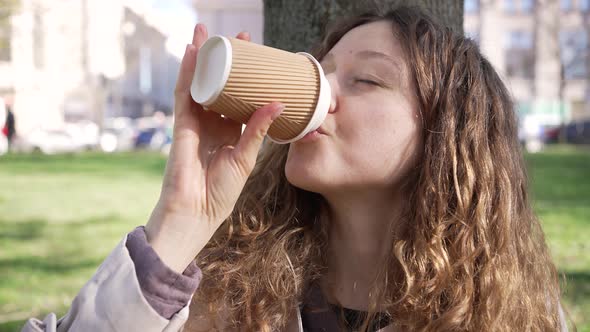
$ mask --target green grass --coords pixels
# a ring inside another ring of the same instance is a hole
[[[0,331],[18,331],[26,318],[32,315],[39,317],[49,312],[64,314],[72,298],[125,233],[146,222],[158,196],[165,160],[159,155],[141,153],[113,155],[90,154],[53,156],[31,155],[11,155],[0,158],[0,248]]]
[[[535,211],[541,220],[548,244],[556,264],[562,276],[563,291],[565,292],[565,306],[576,324],[579,331],[590,331],[590,151],[589,147],[577,148],[566,146],[552,148],[542,153],[527,156]]]
[[[125,233],[137,226],[145,223],[157,199],[165,161],[160,155],[143,153],[107,155],[86,153],[78,155],[44,156],[40,155],[8,155],[0,158],[0,331],[18,331],[26,318],[32,316],[41,317],[50,311],[63,315],[73,297]],[[565,277],[565,305],[580,331],[590,331],[590,240],[590,149],[558,147],[528,157],[535,209],[540,217],[556,264]]]

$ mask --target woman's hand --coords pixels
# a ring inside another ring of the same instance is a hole
[[[202,106],[194,102],[190,95],[190,87],[195,67],[198,50],[207,38],[207,31],[205,25],[199,24],[195,28],[192,44],[188,44],[181,64],[175,91],[173,139],[159,200],[145,228],[148,240],[165,264],[177,272],[182,272],[207,243],[221,224],[230,214],[255,164],[257,155],[271,122],[282,113],[283,106],[278,103],[269,104],[257,110],[250,119],[242,135],[241,124],[211,111],[205,111]],[[240,32],[237,38],[249,41],[249,34]]]

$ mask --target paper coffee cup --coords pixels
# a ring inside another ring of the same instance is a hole
[[[246,124],[252,113],[257,109],[273,101],[278,101],[284,104],[285,108],[280,117],[275,120],[269,129],[268,134],[271,140],[278,143],[288,143],[298,140],[321,125],[327,115],[331,99],[331,89],[321,67],[314,57],[306,53],[294,53],[237,39],[215,36],[208,39],[199,50],[196,67],[191,87],[191,97],[206,109],[214,111],[241,123]]]

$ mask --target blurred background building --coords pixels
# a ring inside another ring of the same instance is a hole
[[[251,41],[258,43],[263,44],[263,27],[264,21],[263,4],[262,0],[191,0],[199,18],[199,22],[206,24],[210,35],[222,35],[235,37],[240,31],[248,31],[251,35]]]
[[[521,126],[521,137],[524,141],[528,135],[538,139],[558,140],[559,129],[573,122],[582,123],[590,121],[590,0],[465,0],[465,12],[464,25],[466,34],[479,43],[482,51],[499,72],[513,94]],[[263,39],[263,24],[264,20],[262,0],[192,0],[201,22],[206,23],[211,34],[219,34],[233,36],[243,29],[251,32],[253,41],[261,43]],[[540,135],[551,135],[555,137],[547,138]]]
[[[0,28],[0,95],[11,107],[15,116],[18,136],[27,138],[40,129],[60,130],[74,123],[91,123],[99,133],[111,130],[120,142],[122,126],[132,128],[125,145],[131,147],[142,146],[153,138],[150,134],[142,135],[148,128],[153,134],[155,125],[134,120],[155,116],[156,122],[164,122],[162,115],[171,115],[174,85],[184,46],[190,39],[195,21],[206,23],[210,35],[234,36],[242,30],[249,31],[253,42],[263,43],[263,0],[0,0]],[[571,131],[585,142],[590,144],[590,0],[465,0],[464,32],[475,40],[506,82],[514,97],[520,122],[520,139],[555,140]],[[161,13],[174,5],[182,4],[164,19]],[[180,16],[188,13],[189,20],[179,26]],[[87,126],[77,131],[86,133],[91,126]]]
[[[21,0],[13,8],[8,23],[3,26],[0,35],[3,41],[0,56],[0,95],[9,97],[17,118],[17,131],[23,135],[38,128],[62,128],[65,123],[88,120],[102,127],[105,118],[124,116],[133,118],[153,114],[156,109],[170,114],[172,106],[173,90],[179,65],[179,58],[171,53],[166,47],[167,38],[155,15],[139,2],[90,0]]]
[[[590,120],[590,0],[465,0],[465,16],[464,25],[466,34],[478,42],[483,52],[501,74],[513,94],[523,126],[532,128],[539,127],[563,126],[571,122],[582,122]]]

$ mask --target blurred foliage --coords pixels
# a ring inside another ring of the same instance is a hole
[[[2,22],[8,18],[19,3],[19,1],[17,0],[0,0],[0,22]]]
[[[19,4],[19,0],[0,0],[0,29],[4,29],[7,24],[9,23],[9,19],[12,14],[17,8]]]

